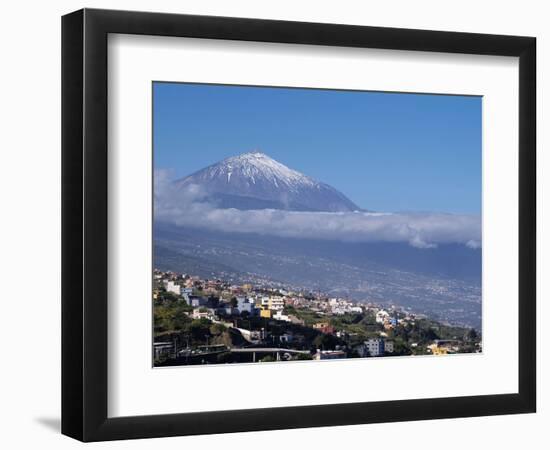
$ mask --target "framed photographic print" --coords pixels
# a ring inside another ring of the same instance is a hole
[[[535,162],[535,38],[278,21],[84,9],[62,17],[63,296],[62,301],[62,433],[84,441],[171,436],[534,412],[536,403]]]

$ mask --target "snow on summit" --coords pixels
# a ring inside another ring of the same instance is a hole
[[[290,168],[259,151],[253,151],[230,157],[196,172],[183,179],[176,181],[176,185],[181,188],[192,184],[197,185],[209,194],[210,200],[216,202],[221,208],[254,209],[274,209],[316,211],[352,211],[360,209],[342,193],[328,185]]]
[[[313,179],[278,162],[262,152],[255,151],[228,158],[213,166],[210,166],[208,173],[212,178],[226,174],[227,182],[231,183],[231,177],[234,172],[249,178],[252,183],[255,183],[256,178],[260,179],[263,178],[271,182],[277,187],[281,184],[288,186],[290,188],[298,188],[302,185],[314,186],[319,184]]]

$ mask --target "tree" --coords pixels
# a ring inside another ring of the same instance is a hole
[[[195,342],[205,342],[210,336],[210,326],[211,322],[206,319],[194,319],[188,326],[188,330],[191,337]]]
[[[174,311],[172,318],[172,325],[171,329],[176,330],[181,330],[184,328],[185,324],[189,323],[190,320],[186,313],[182,309],[178,308]]]
[[[210,326],[210,334],[214,336],[218,336],[222,334],[226,329],[222,324],[214,324]]]
[[[324,334],[320,334],[313,339],[313,345],[317,348],[325,349],[326,350],[330,350],[334,349],[336,345],[339,345],[343,343],[337,338],[331,335]]]
[[[469,342],[475,342],[478,337],[478,335],[475,329],[472,328],[466,332],[464,336],[464,341]]]
[[[434,329],[430,327],[431,328],[421,330],[421,333],[422,341],[426,342],[427,341],[433,341],[440,338],[439,337],[437,333],[436,333]]]
[[[210,295],[208,299],[209,305],[211,305],[213,307],[218,307],[220,302],[219,299],[220,301],[219,297],[213,296],[215,295]]]

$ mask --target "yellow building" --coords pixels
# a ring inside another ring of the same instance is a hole
[[[260,317],[267,318],[271,318],[272,316],[272,312],[271,310],[266,308],[262,308],[261,310],[260,308]]]
[[[430,349],[433,355],[445,355],[448,353],[448,349],[446,347],[440,346],[436,343],[435,343],[428,346],[426,347],[429,349]]]

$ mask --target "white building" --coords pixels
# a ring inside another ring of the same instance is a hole
[[[181,286],[172,281],[169,280],[164,282],[165,286],[165,288],[167,291],[177,295],[181,295]]]
[[[288,322],[291,322],[291,318],[287,315],[284,315],[282,310],[277,310],[273,317],[276,320]]]
[[[342,307],[332,306],[331,312],[336,315],[345,315],[347,311],[344,307]]]
[[[374,357],[383,355],[385,350],[384,341],[383,339],[369,339],[366,341],[364,341],[364,345],[365,349],[368,352],[368,356],[370,356]]]
[[[383,324],[385,321],[389,319],[390,315],[389,313],[384,310],[379,310],[376,314],[376,322],[379,323]]]
[[[215,318],[215,314],[213,310],[202,307],[198,308],[193,309],[192,317],[194,319],[199,319],[203,318],[211,320]]]
[[[261,301],[262,306],[274,311],[281,310],[283,310],[285,305],[283,297],[278,297],[272,296],[274,297],[263,297]]]
[[[253,299],[248,298],[244,297],[236,297],[237,301],[237,308],[239,313],[241,314],[244,312],[248,312],[251,316],[255,311],[255,307]]]

